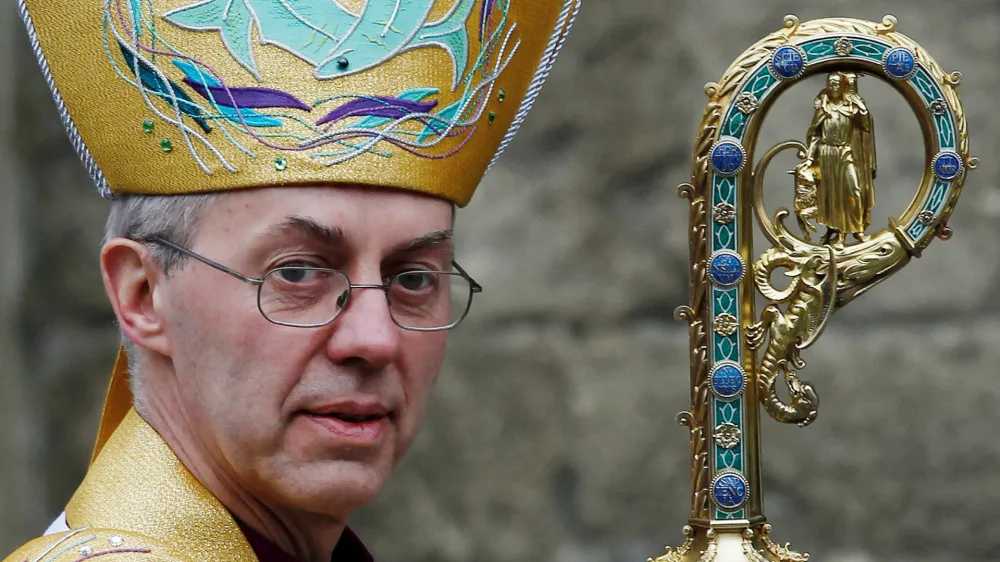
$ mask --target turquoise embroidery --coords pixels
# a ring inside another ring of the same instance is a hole
[[[475,0],[451,0],[448,12],[436,21],[427,22],[434,0],[366,0],[358,14],[350,12],[335,0],[206,0],[156,15],[150,0],[105,0],[103,27],[105,52],[116,74],[140,93],[155,120],[175,128],[179,134],[177,146],[184,145],[206,175],[213,173],[203,156],[214,157],[229,173],[238,171],[215,144],[226,141],[252,159],[256,158],[253,141],[276,150],[304,153],[322,165],[333,166],[365,153],[389,159],[398,149],[422,158],[445,158],[462,149],[481,123],[496,82],[521,45],[508,18],[510,0],[484,0],[480,11]],[[451,56],[453,68],[451,89],[459,94],[457,101],[446,106],[437,105],[441,87],[416,87],[391,96],[349,92],[303,101],[277,87],[259,87],[218,73],[209,62],[192,57],[157,33],[156,23],[161,17],[171,24],[195,32],[218,31],[227,54],[260,80],[252,40],[273,45],[315,65],[307,79],[325,79],[360,72],[416,48],[439,47]],[[469,17],[478,19],[481,38],[474,59],[470,59]],[[208,137],[213,130],[223,135]]]
[[[444,18],[435,22],[427,22],[434,0],[367,0],[360,14],[353,14],[332,0],[207,0],[202,2],[172,10],[163,15],[166,20],[185,29],[205,31],[219,31],[230,55],[259,80],[260,76],[251,45],[251,28],[255,23],[262,43],[274,45],[291,53],[315,66],[315,78],[329,79],[361,72],[383,63],[403,52],[418,48],[436,46],[447,51],[453,62],[453,89],[457,86],[462,72],[468,63],[469,45],[466,26],[476,0],[459,0]]]

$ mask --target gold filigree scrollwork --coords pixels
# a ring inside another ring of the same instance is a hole
[[[646,562],[681,562],[684,558],[690,552],[694,542],[694,530],[690,525],[685,525],[682,530],[685,537],[684,543],[675,550],[670,547],[665,547],[666,553],[654,559],[649,557]]]
[[[790,14],[785,16],[783,22],[785,28],[789,30],[787,35],[792,36],[797,32],[800,25],[800,21],[798,17]]]
[[[773,542],[770,537],[771,528],[771,524],[765,524],[762,529],[760,538],[767,552],[771,554],[778,562],[808,562],[810,555],[807,553],[800,553],[790,549],[790,543],[786,542],[783,547]]]
[[[690,429],[692,471],[691,519],[706,520],[711,519],[710,485],[711,481],[710,450],[711,433],[709,404],[710,400],[709,362],[710,290],[707,268],[709,239],[708,216],[711,184],[710,153],[734,84],[727,82],[721,85],[714,83],[706,84],[706,93],[709,97],[696,141],[691,182],[683,184],[678,188],[678,194],[689,201],[690,289],[691,299],[689,305],[678,310],[676,314],[688,322],[690,339],[691,391],[691,410],[678,419]]]
[[[761,553],[754,549],[753,542],[754,534],[753,530],[748,528],[743,531],[742,536],[742,548],[745,558],[749,562],[770,562]]]
[[[706,534],[708,541],[706,549],[702,552],[698,562],[714,562],[715,559],[718,552],[719,544],[718,533],[713,529],[709,529]]]
[[[886,15],[882,20],[881,24],[876,25],[876,34],[883,35],[894,31],[898,22],[897,18],[891,15]]]

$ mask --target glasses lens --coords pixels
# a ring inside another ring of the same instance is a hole
[[[455,325],[466,315],[471,302],[472,292],[469,280],[457,273],[447,273],[427,271],[412,271],[403,273],[395,277],[390,284],[388,292],[391,313],[396,323],[405,328],[425,329],[450,327]]]
[[[259,296],[259,306],[262,313],[272,322],[302,326],[316,326],[328,323],[336,317],[346,304],[350,290],[348,278],[342,273],[335,270],[301,266],[285,266],[270,271],[265,277]]]

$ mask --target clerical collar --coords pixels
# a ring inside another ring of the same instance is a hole
[[[245,536],[259,562],[298,562],[295,557],[285,552],[272,542],[241,521],[236,519],[237,524]],[[374,559],[361,541],[349,528],[345,528],[339,540],[331,557],[331,562],[374,562]]]

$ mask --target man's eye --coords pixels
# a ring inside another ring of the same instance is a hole
[[[414,292],[428,289],[435,284],[435,274],[424,272],[407,272],[397,276],[396,281],[403,289]]]
[[[295,263],[282,265],[275,273],[284,281],[291,283],[300,283],[310,281],[316,278],[317,273],[312,265],[308,264],[303,264]]]

